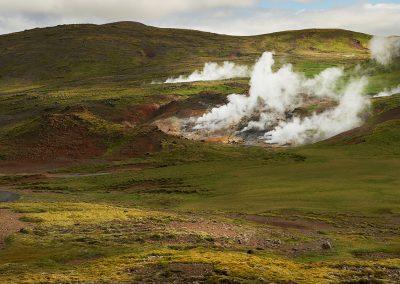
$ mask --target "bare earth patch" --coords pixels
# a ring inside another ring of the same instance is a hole
[[[4,247],[5,243],[5,239],[12,234],[17,232],[23,228],[27,227],[27,224],[19,220],[21,216],[21,214],[12,212],[11,210],[5,209],[0,209],[0,249]]]
[[[165,265],[155,264],[151,264],[133,269],[128,272],[133,274],[138,282],[139,283],[202,283],[206,282],[209,277],[215,274],[214,269],[212,264],[203,263],[179,262],[173,262]]]
[[[302,231],[310,231],[325,230],[332,229],[332,225],[321,221],[315,220],[301,219],[291,220],[275,216],[250,215],[240,215],[242,218],[253,222],[281,228],[286,229],[296,229]]]

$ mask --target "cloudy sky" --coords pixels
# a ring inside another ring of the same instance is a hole
[[[0,34],[8,33],[32,28],[74,23],[95,23],[99,24],[117,21],[139,21],[149,25],[195,29],[220,33],[242,35],[260,34],[291,29],[314,28],[341,28],[380,35],[400,35],[400,0],[375,1],[371,0],[338,0],[334,1],[312,0],[0,0]]]

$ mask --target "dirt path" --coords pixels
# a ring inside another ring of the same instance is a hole
[[[110,172],[102,172],[98,173],[43,173],[43,177],[44,176],[48,178],[68,178],[85,177],[90,177],[97,176],[108,175],[113,174]]]
[[[12,234],[17,232],[23,228],[27,227],[27,224],[19,220],[21,216],[21,214],[12,212],[11,210],[7,209],[0,209],[0,249],[4,248],[6,238]]]

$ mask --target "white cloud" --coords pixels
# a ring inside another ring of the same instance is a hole
[[[129,0],[31,0],[0,0],[0,33],[6,33],[29,28],[70,23],[102,23],[127,20],[144,22],[148,24],[166,27],[191,28],[220,33],[242,35],[259,34],[291,29],[314,28],[342,28],[380,35],[391,35],[400,33],[398,25],[400,21],[400,4],[394,3],[364,4],[343,5],[323,10],[301,9],[268,9],[258,7],[259,0]],[[308,0],[293,0],[298,3],[313,2]]]
[[[53,15],[60,15],[64,17],[72,17],[87,16],[106,19],[113,19],[117,17],[129,17],[154,18],[182,12],[187,12],[220,7],[243,7],[252,5],[258,0],[204,0],[200,1],[196,0],[170,0],[166,1],[160,0],[104,0],[100,1],[96,0],[33,0],[29,1],[23,0],[1,0],[1,14],[14,13],[28,14],[33,13]]]
[[[184,24],[192,28],[203,30],[212,30],[220,33],[246,35],[267,33],[285,30],[311,28],[339,28],[352,30],[371,34],[382,35],[396,35],[400,34],[399,24],[400,22],[400,4],[358,4],[350,6],[343,6],[322,10],[301,10],[300,14],[298,10],[260,9],[255,9],[250,13],[244,13],[239,10],[235,10],[235,14],[223,19],[217,19],[205,17],[200,20],[197,18],[194,20],[183,18],[179,20],[164,21],[164,24],[169,23],[177,27]]]

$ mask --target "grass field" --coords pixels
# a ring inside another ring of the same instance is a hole
[[[17,201],[0,203],[0,223],[8,224],[0,232],[0,283],[115,283],[150,282],[271,283],[395,283],[400,281],[400,95],[373,99],[370,113],[363,126],[319,143],[293,148],[272,148],[193,141],[162,133],[151,124],[157,117],[195,107],[200,96],[210,99],[210,104],[222,102],[228,94],[248,92],[248,79],[176,84],[149,84],[153,80],[191,72],[205,62],[229,59],[240,63],[251,63],[265,50],[276,49],[279,63],[292,62],[296,70],[311,76],[330,66],[344,66],[349,78],[358,63],[369,78],[367,94],[371,95],[400,83],[399,64],[383,68],[368,59],[367,43],[370,36],[346,31],[330,30],[310,30],[249,37],[231,37],[191,31],[162,29],[126,23],[104,25],[64,26],[0,36],[0,61],[6,63],[0,72],[0,190],[20,194]],[[52,48],[42,57],[43,46]]]

